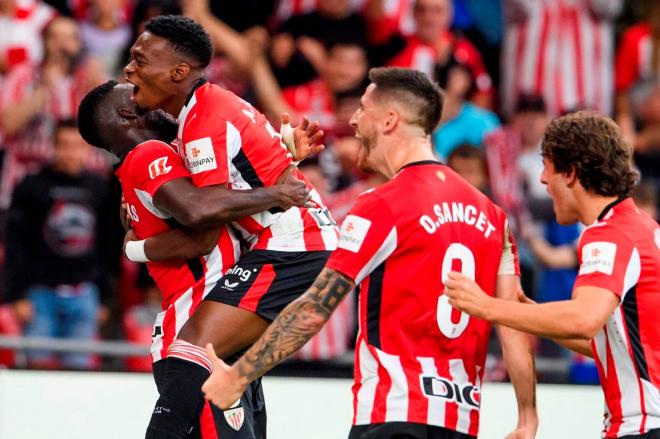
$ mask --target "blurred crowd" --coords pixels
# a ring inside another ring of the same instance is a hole
[[[362,174],[356,167],[359,145],[348,122],[366,85],[368,68],[383,65],[415,68],[429,74],[445,91],[445,108],[432,142],[437,156],[505,209],[518,240],[524,290],[537,301],[568,299],[576,273],[579,226],[561,226],[555,222],[551,202],[538,176],[543,168],[539,145],[546,126],[553,117],[583,108],[612,115],[635,150],[635,163],[642,177],[634,195],[639,207],[650,211],[656,218],[660,183],[660,1],[649,0],[210,0],[0,0],[0,259],[2,282],[0,294],[0,334],[92,340],[110,338],[148,344],[160,298],[143,267],[128,262],[120,255],[123,234],[118,215],[120,192],[112,173],[112,159],[81,141],[75,123],[77,105],[88,90],[110,78],[121,80],[131,45],[149,18],[162,14],[184,14],[200,22],[210,34],[217,52],[206,77],[253,103],[278,127],[280,113],[289,112],[296,124],[304,114],[320,122],[325,134],[325,151],[300,165],[324,197],[337,222],[341,221],[359,193],[383,181],[379,176]],[[320,360],[338,357],[349,351],[354,332],[354,306],[349,298],[318,337],[300,352],[300,360]],[[101,367],[98,357],[85,354],[56,355],[46,351],[28,351],[25,356],[0,351],[0,363],[41,368],[91,369]],[[589,383],[595,373],[584,359],[573,359],[572,381]],[[128,370],[150,370],[147,357],[127,360]],[[539,350],[554,351],[540,342]],[[569,355],[555,348],[556,356]]]

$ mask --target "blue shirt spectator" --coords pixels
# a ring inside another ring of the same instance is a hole
[[[449,120],[440,126],[433,134],[433,142],[435,153],[441,160],[445,161],[451,152],[458,146],[462,144],[469,144],[481,146],[485,136],[500,126],[499,120],[495,114],[491,112],[478,107],[466,101],[462,106],[457,116]]]

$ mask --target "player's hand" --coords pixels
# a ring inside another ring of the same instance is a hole
[[[309,189],[305,183],[297,178],[292,174],[288,174],[282,183],[274,186],[271,186],[276,193],[275,196],[279,201],[278,206],[285,211],[294,206],[299,207],[310,207],[311,195]]]
[[[281,126],[280,133],[285,144],[291,153],[295,161],[301,161],[307,158],[311,155],[316,154],[324,149],[324,145],[321,143],[325,133],[320,128],[318,121],[310,122],[307,116],[303,116],[301,124],[292,129],[290,125],[290,116],[286,113],[281,114]]]
[[[478,318],[488,319],[487,312],[489,308],[489,302],[494,299],[486,294],[475,281],[457,272],[450,272],[444,283],[444,293],[449,299],[449,304],[455,308]]]
[[[205,398],[220,408],[224,410],[236,405],[246,388],[248,384],[245,379],[241,379],[236,369],[228,365],[217,356],[212,344],[208,343],[206,347],[208,357],[212,365],[212,373],[202,386],[202,391]]]

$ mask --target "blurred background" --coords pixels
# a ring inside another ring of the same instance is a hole
[[[556,116],[580,109],[596,110],[615,118],[635,152],[635,164],[643,177],[634,194],[637,204],[656,218],[660,177],[660,3],[656,0],[227,0],[0,0],[0,366],[10,368],[131,371],[151,371],[148,347],[156,314],[160,311],[160,295],[143,266],[129,262],[120,254],[124,233],[118,218],[120,191],[107,157],[81,140],[74,122],[79,101],[92,88],[110,78],[122,79],[129,48],[148,18],[162,14],[185,14],[202,23],[211,35],[216,52],[206,77],[253,103],[278,126],[280,112],[290,112],[296,124],[303,114],[319,121],[326,134],[324,152],[300,165],[325,199],[337,222],[341,221],[359,193],[383,181],[379,176],[363,174],[355,168],[359,146],[348,123],[366,85],[369,66],[406,66],[426,72],[446,90],[446,106],[432,141],[437,156],[507,211],[518,241],[524,291],[537,302],[569,299],[577,267],[576,245],[581,226],[563,227],[555,222],[550,199],[538,179],[542,168],[539,144],[546,125]],[[348,296],[322,332],[293,359],[274,371],[284,375],[348,377],[352,374],[352,344],[355,334],[355,297]],[[540,339],[536,343],[540,382],[593,384],[599,382],[593,362]],[[487,365],[487,381],[507,381],[494,333]]]

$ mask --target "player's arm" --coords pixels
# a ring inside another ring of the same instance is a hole
[[[596,335],[619,304],[619,298],[612,292],[604,288],[592,286],[579,286],[574,291],[572,300],[559,301],[541,304],[516,303],[487,296],[475,282],[458,273],[450,272],[445,283],[445,293],[449,298],[449,303],[456,308],[473,316],[516,329],[547,338],[577,339],[590,340]]]
[[[134,255],[135,250],[131,247],[137,244],[128,244],[132,241],[140,241],[131,230],[126,233],[124,243],[124,252],[130,260],[142,262],[146,260],[158,262],[176,260],[187,260],[210,254],[218,242],[220,228],[206,228],[194,229],[182,227],[173,229],[151,238],[144,240],[144,258],[141,259],[139,255]]]
[[[211,346],[206,347],[213,364],[213,373],[202,387],[205,397],[221,408],[227,408],[237,400],[250,382],[261,376],[297,351],[319,331],[345,296],[354,289],[355,283],[345,275],[325,267],[310,288],[299,298],[287,306],[265,332],[239,360],[230,367],[220,360]]]
[[[501,325],[497,325],[498,332],[502,347],[503,356],[516,396],[518,407],[518,422],[516,430],[518,437],[533,438],[538,426],[538,418],[536,408],[536,384],[534,352],[529,334]],[[518,292],[520,285],[518,276],[511,274],[498,275],[495,296],[500,299],[508,301],[516,301],[518,297]]]
[[[310,198],[309,191],[304,183],[291,176],[281,184],[273,186],[241,191],[234,191],[223,185],[215,185],[203,187],[196,187],[189,178],[181,178],[170,181],[162,185],[154,195],[153,200],[156,207],[172,215],[178,222],[187,227],[216,227],[253,214],[276,207],[286,210],[293,206],[304,206]]]

